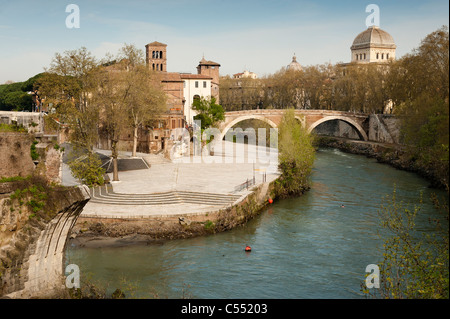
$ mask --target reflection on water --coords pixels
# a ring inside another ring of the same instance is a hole
[[[397,170],[364,157],[345,153],[335,150],[326,149],[318,151],[312,178],[312,189],[302,197],[276,202],[259,216],[244,226],[231,231],[205,237],[171,241],[156,245],[90,249],[71,247],[67,250],[67,263],[78,264],[82,274],[90,274],[97,280],[108,284],[111,291],[120,286],[121,279],[138,286],[135,297],[181,298],[184,288],[194,298],[360,298],[360,284],[364,279],[366,265],[378,263],[381,259],[380,249],[382,242],[376,234],[379,229],[378,210],[386,195],[391,195],[395,187],[398,198],[407,203],[417,203],[421,191],[425,201],[432,192],[427,182],[413,174]],[[427,229],[427,219],[432,208],[428,201],[418,222],[423,229]],[[247,244],[252,247],[252,253],[243,252]]]

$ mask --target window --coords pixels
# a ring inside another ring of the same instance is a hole
[[[356,59],[357,61],[359,57],[357,53],[356,55]]]
[[[366,59],[366,53],[364,53],[364,59]]]
[[[203,88],[207,88],[207,82],[205,81],[203,81]]]
[[[379,59],[379,53],[376,54],[376,59]]]
[[[381,59],[384,59],[384,53],[382,53]]]
[[[157,59],[162,58],[162,51],[152,51],[152,58]]]
[[[389,59],[389,53],[386,54],[386,59]]]
[[[195,81],[195,88],[198,88],[199,86],[199,85],[198,81]]]

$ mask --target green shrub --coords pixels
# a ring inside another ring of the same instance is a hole
[[[74,177],[78,179],[82,182],[90,187],[98,185],[103,185],[105,181],[104,182],[104,178],[105,170],[101,166],[101,161],[99,157],[94,153],[89,153],[81,157],[71,160],[70,160],[68,164],[71,170]]]
[[[279,148],[279,167],[282,174],[275,183],[274,192],[276,197],[284,198],[299,195],[305,192],[310,186],[310,174],[314,163],[315,155],[315,150],[312,141],[312,137],[295,117],[294,109],[291,109],[286,111],[280,124],[279,129],[278,150]]]
[[[36,144],[38,144],[38,141],[34,140],[30,148],[31,157],[33,160],[37,160],[39,157],[39,155],[36,150]]]

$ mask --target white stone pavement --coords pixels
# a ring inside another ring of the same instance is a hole
[[[223,141],[222,150],[216,146],[214,156],[204,157],[182,157],[170,162],[160,161],[155,155],[143,154],[136,154],[151,164],[149,169],[119,172],[119,182],[112,182],[114,193],[137,194],[147,194],[171,191],[183,191],[239,195],[243,197],[249,193],[252,187],[248,190],[235,191],[237,186],[255,177],[256,185],[263,183],[263,174],[266,173],[266,182],[274,181],[279,175],[277,170],[278,156],[276,150],[272,149],[270,154],[265,148],[243,145],[234,146],[234,153],[224,153],[225,145],[232,146]],[[198,204],[133,205],[114,205],[89,202],[82,212],[81,217],[96,217],[139,218],[143,217],[154,216],[201,214],[218,210],[222,207]],[[63,167],[63,184],[70,185],[76,183],[67,167]],[[122,158],[131,157],[130,153],[121,153]],[[108,156],[107,151],[101,151]],[[111,179],[113,174],[109,174]]]

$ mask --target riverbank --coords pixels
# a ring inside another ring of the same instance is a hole
[[[417,228],[429,230],[428,218],[435,218],[433,207],[427,200],[435,190],[427,188],[428,183],[415,174],[395,169],[388,165],[380,165],[374,160],[362,156],[345,153],[336,149],[322,149],[317,152],[314,171],[311,176],[311,189],[299,197],[276,201],[243,226],[212,235],[200,236],[186,240],[155,240],[148,244],[141,241],[134,245],[127,246],[118,239],[116,243],[124,247],[108,247],[97,249],[67,246],[66,255],[67,264],[77,264],[82,274],[87,274],[111,288],[110,293],[117,288],[123,289],[123,278],[136,283],[133,295],[139,298],[147,298],[150,289],[164,298],[178,298],[184,286],[189,288],[193,298],[292,298],[347,299],[362,298],[360,286],[365,277],[365,267],[370,264],[376,264],[383,259],[379,249],[384,242],[378,235],[381,230],[378,211],[387,195],[392,195],[394,182],[398,202],[409,203],[408,207],[419,205],[420,198],[419,193],[423,192],[422,216],[418,219]],[[252,247],[251,254],[244,251],[246,244]]]
[[[116,247],[137,244],[148,245],[167,240],[190,238],[222,232],[241,226],[258,215],[267,206],[272,195],[274,181],[261,184],[252,188],[250,193],[242,198],[236,203],[226,208],[204,213],[192,214],[182,214],[159,216],[144,218],[100,218],[93,216],[80,216],[72,231],[70,245],[77,247]]]
[[[447,172],[442,174],[442,168],[439,168],[427,166],[408,155],[404,147],[397,144],[370,142],[333,137],[318,137],[316,143],[317,146],[322,147],[335,148],[348,153],[363,155],[370,158],[374,158],[380,163],[384,163],[401,170],[415,173],[427,180],[432,188],[445,189],[449,185],[448,168],[443,170]]]

